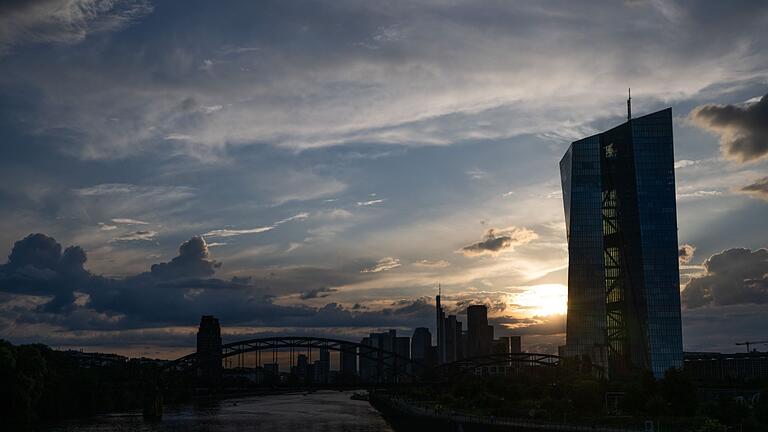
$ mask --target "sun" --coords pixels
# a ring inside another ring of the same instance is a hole
[[[511,302],[517,305],[524,314],[531,316],[543,316],[559,314],[565,314],[567,311],[567,287],[562,284],[544,284],[525,287],[523,292],[512,294],[511,298]]]

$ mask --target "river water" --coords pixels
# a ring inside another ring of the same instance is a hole
[[[342,431],[393,432],[390,427],[376,410],[364,401],[350,400],[352,392],[319,391],[306,395],[299,393],[249,397],[223,400],[202,405],[191,405],[166,407],[162,421],[155,423],[146,423],[138,413],[99,416],[91,419],[65,423],[49,429],[50,432],[122,432],[132,431],[147,432],[213,432],[258,431],[292,432],[313,431]]]

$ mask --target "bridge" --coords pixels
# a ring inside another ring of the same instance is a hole
[[[214,316],[203,316],[197,336],[197,351],[166,364],[165,371],[194,371],[197,383],[214,388],[220,385],[223,377],[247,379],[258,383],[268,381],[273,384],[282,380],[307,384],[328,383],[332,382],[346,384],[393,384],[448,380],[464,374],[485,375],[513,375],[536,368],[555,368],[561,365],[561,358],[557,355],[519,352],[511,353],[496,353],[460,359],[452,362],[436,365],[410,358],[409,346],[402,346],[394,334],[379,334],[380,339],[367,338],[361,343],[332,338],[305,336],[292,336],[253,338],[222,344],[220,324]],[[590,363],[582,364],[576,363],[577,367],[596,376],[603,376],[603,369]],[[331,352],[338,353],[338,371],[331,371]],[[280,373],[280,366],[286,367],[286,361],[290,370],[290,374]],[[318,352],[319,359],[313,362],[313,352]]]
[[[271,364],[279,364],[279,353],[287,353],[290,367],[297,366],[299,355],[304,355],[311,364],[313,351],[339,352],[342,372],[356,373],[358,360],[361,365],[376,365],[372,369],[375,373],[375,382],[393,382],[412,381],[418,379],[420,371],[425,370],[427,366],[418,361],[391,351],[350,341],[328,338],[301,336],[287,336],[250,339],[233,342],[221,345],[219,355],[214,354],[226,368],[244,368],[247,362],[246,354],[254,353],[252,364],[256,367],[262,367],[266,360],[271,360]],[[186,370],[210,366],[211,361],[204,360],[199,352],[195,352],[173,361],[166,365],[166,369],[175,370]],[[354,370],[344,372],[345,367]],[[200,375],[207,375],[205,371]],[[267,358],[263,358],[266,352]]]

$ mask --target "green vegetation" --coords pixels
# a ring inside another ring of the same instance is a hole
[[[663,379],[657,380],[649,373],[637,373],[625,380],[609,382],[595,378],[589,374],[563,368],[529,368],[517,375],[503,376],[464,375],[456,377],[447,383],[435,386],[416,386],[396,390],[397,396],[439,410],[447,410],[485,416],[521,418],[562,423],[608,425],[639,428],[647,420],[652,420],[661,430],[702,432],[726,430],[759,431],[768,430],[768,387],[764,382],[759,402],[731,396],[705,397],[706,389],[699,388],[683,371],[670,370]]]
[[[155,368],[132,362],[119,362],[108,367],[90,368],[80,368],[67,353],[53,350],[43,345],[25,345],[15,346],[0,339],[0,416],[4,425],[21,425],[84,416],[100,412],[115,411],[140,408],[142,406],[144,382],[157,374]]]

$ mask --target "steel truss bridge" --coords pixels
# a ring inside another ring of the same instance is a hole
[[[234,342],[222,345],[222,353],[221,358],[228,367],[244,367],[246,363],[246,354],[254,352],[254,365],[262,365],[264,360],[269,360],[273,363],[278,363],[278,352],[288,351],[290,365],[294,366],[300,354],[306,355],[310,364],[312,361],[312,350],[322,350],[335,351],[345,355],[357,356],[362,362],[367,360],[375,364],[376,379],[381,380],[385,378],[399,380],[405,377],[412,379],[418,378],[419,371],[428,368],[417,361],[390,351],[371,346],[349,341],[326,338],[297,336],[252,339]],[[197,362],[197,353],[192,353],[167,364],[166,369],[179,370],[194,368]]]
[[[449,379],[464,374],[489,375],[515,374],[533,367],[555,368],[561,364],[560,357],[555,355],[534,353],[518,353],[496,354],[466,358],[432,367],[393,352],[372,346],[349,341],[328,338],[296,336],[249,339],[223,344],[221,358],[226,368],[244,368],[247,362],[247,355],[253,354],[253,365],[260,366],[267,362],[279,363],[279,356],[283,361],[287,352],[291,367],[296,365],[299,354],[304,354],[311,365],[313,351],[325,350],[339,352],[342,356],[351,355],[360,360],[361,368],[365,361],[368,366],[368,373],[374,370],[374,376],[360,377],[379,382],[387,381],[391,382],[420,381],[424,376],[429,376],[433,379]],[[198,353],[192,353],[167,364],[165,369],[174,370],[191,370],[198,366]],[[603,377],[603,369],[597,366],[592,366],[592,374]],[[344,367],[342,360],[339,366]]]

